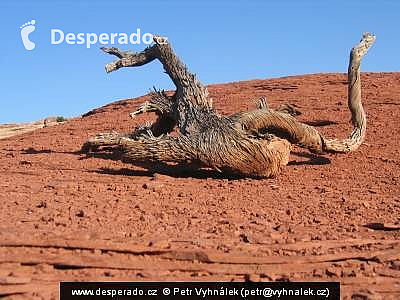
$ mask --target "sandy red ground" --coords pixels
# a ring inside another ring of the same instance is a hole
[[[99,132],[131,130],[136,124],[155,118],[151,114],[132,119],[128,115],[145,97],[117,102],[95,110],[89,116],[73,119],[64,124],[0,140],[0,296],[9,295],[7,299],[58,299],[58,281],[154,281],[274,281],[279,280],[302,281],[341,281],[342,299],[400,299],[400,152],[399,147],[400,73],[362,73],[364,103],[368,116],[367,139],[357,152],[344,155],[311,156],[307,151],[295,147],[290,163],[277,178],[260,180],[248,179],[226,179],[211,171],[186,172],[174,169],[147,169],[102,157],[88,156],[78,153],[83,141]],[[209,87],[216,109],[223,114],[254,108],[252,99],[265,95],[272,108],[288,102],[296,105],[303,113],[299,119],[316,124],[325,135],[344,138],[351,129],[347,107],[347,82],[344,74],[318,74],[312,75],[214,85]]]

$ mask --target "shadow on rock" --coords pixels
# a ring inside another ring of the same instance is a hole
[[[287,164],[290,166],[291,165],[324,165],[332,163],[330,162],[332,161],[328,158],[314,154],[305,152],[293,152],[292,154],[296,156],[301,157],[307,158],[310,160],[306,161],[291,161]]]

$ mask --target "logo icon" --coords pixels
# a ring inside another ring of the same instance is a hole
[[[35,43],[31,42],[29,39],[29,34],[35,30],[35,25],[34,27],[35,21],[36,20],[32,20],[32,21],[26,23],[21,26],[20,25],[21,31],[21,35],[24,46],[27,50],[31,50],[35,48]]]

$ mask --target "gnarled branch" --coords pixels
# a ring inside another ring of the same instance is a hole
[[[361,100],[360,65],[361,60],[375,40],[375,36],[366,33],[360,43],[353,48],[351,52],[348,72],[349,82],[348,102],[354,130],[346,140],[326,139],[316,128],[299,122],[287,112],[292,112],[293,108],[276,111],[269,108],[265,99],[261,99],[256,110],[248,112],[242,112],[226,117],[218,115],[212,108],[212,102],[208,95],[207,90],[176,56],[171,47],[162,37],[155,36],[154,45],[139,53],[126,52],[115,48],[101,48],[104,52],[117,56],[118,60],[106,66],[106,71],[110,72],[120,68],[140,66],[156,59],[160,61],[177,88],[174,95],[169,96],[162,92],[153,92],[150,100],[141,105],[132,115],[155,110],[158,118],[154,124],[140,127],[130,134],[103,134],[88,140],[82,149],[86,151],[101,147],[118,147],[124,154],[124,159],[134,162],[141,161],[159,161],[177,163],[189,163],[194,162],[223,172],[238,173],[242,175],[254,177],[274,177],[288,161],[292,143],[316,152],[347,152],[357,149],[365,137],[366,119]],[[176,125],[180,134],[175,137],[168,135]]]

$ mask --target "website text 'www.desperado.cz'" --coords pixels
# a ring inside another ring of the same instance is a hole
[[[75,44],[82,45],[86,45],[86,48],[90,48],[90,47],[98,42],[103,45],[114,44],[141,44],[142,41],[145,44],[151,44],[154,38],[151,33],[147,33],[141,34],[141,30],[139,28],[134,32],[129,34],[125,33],[102,33],[98,34],[94,33],[65,33],[59,29],[51,29],[51,44],[55,45],[60,44],[64,42],[71,45]],[[167,40],[164,38],[162,41],[164,44]]]

